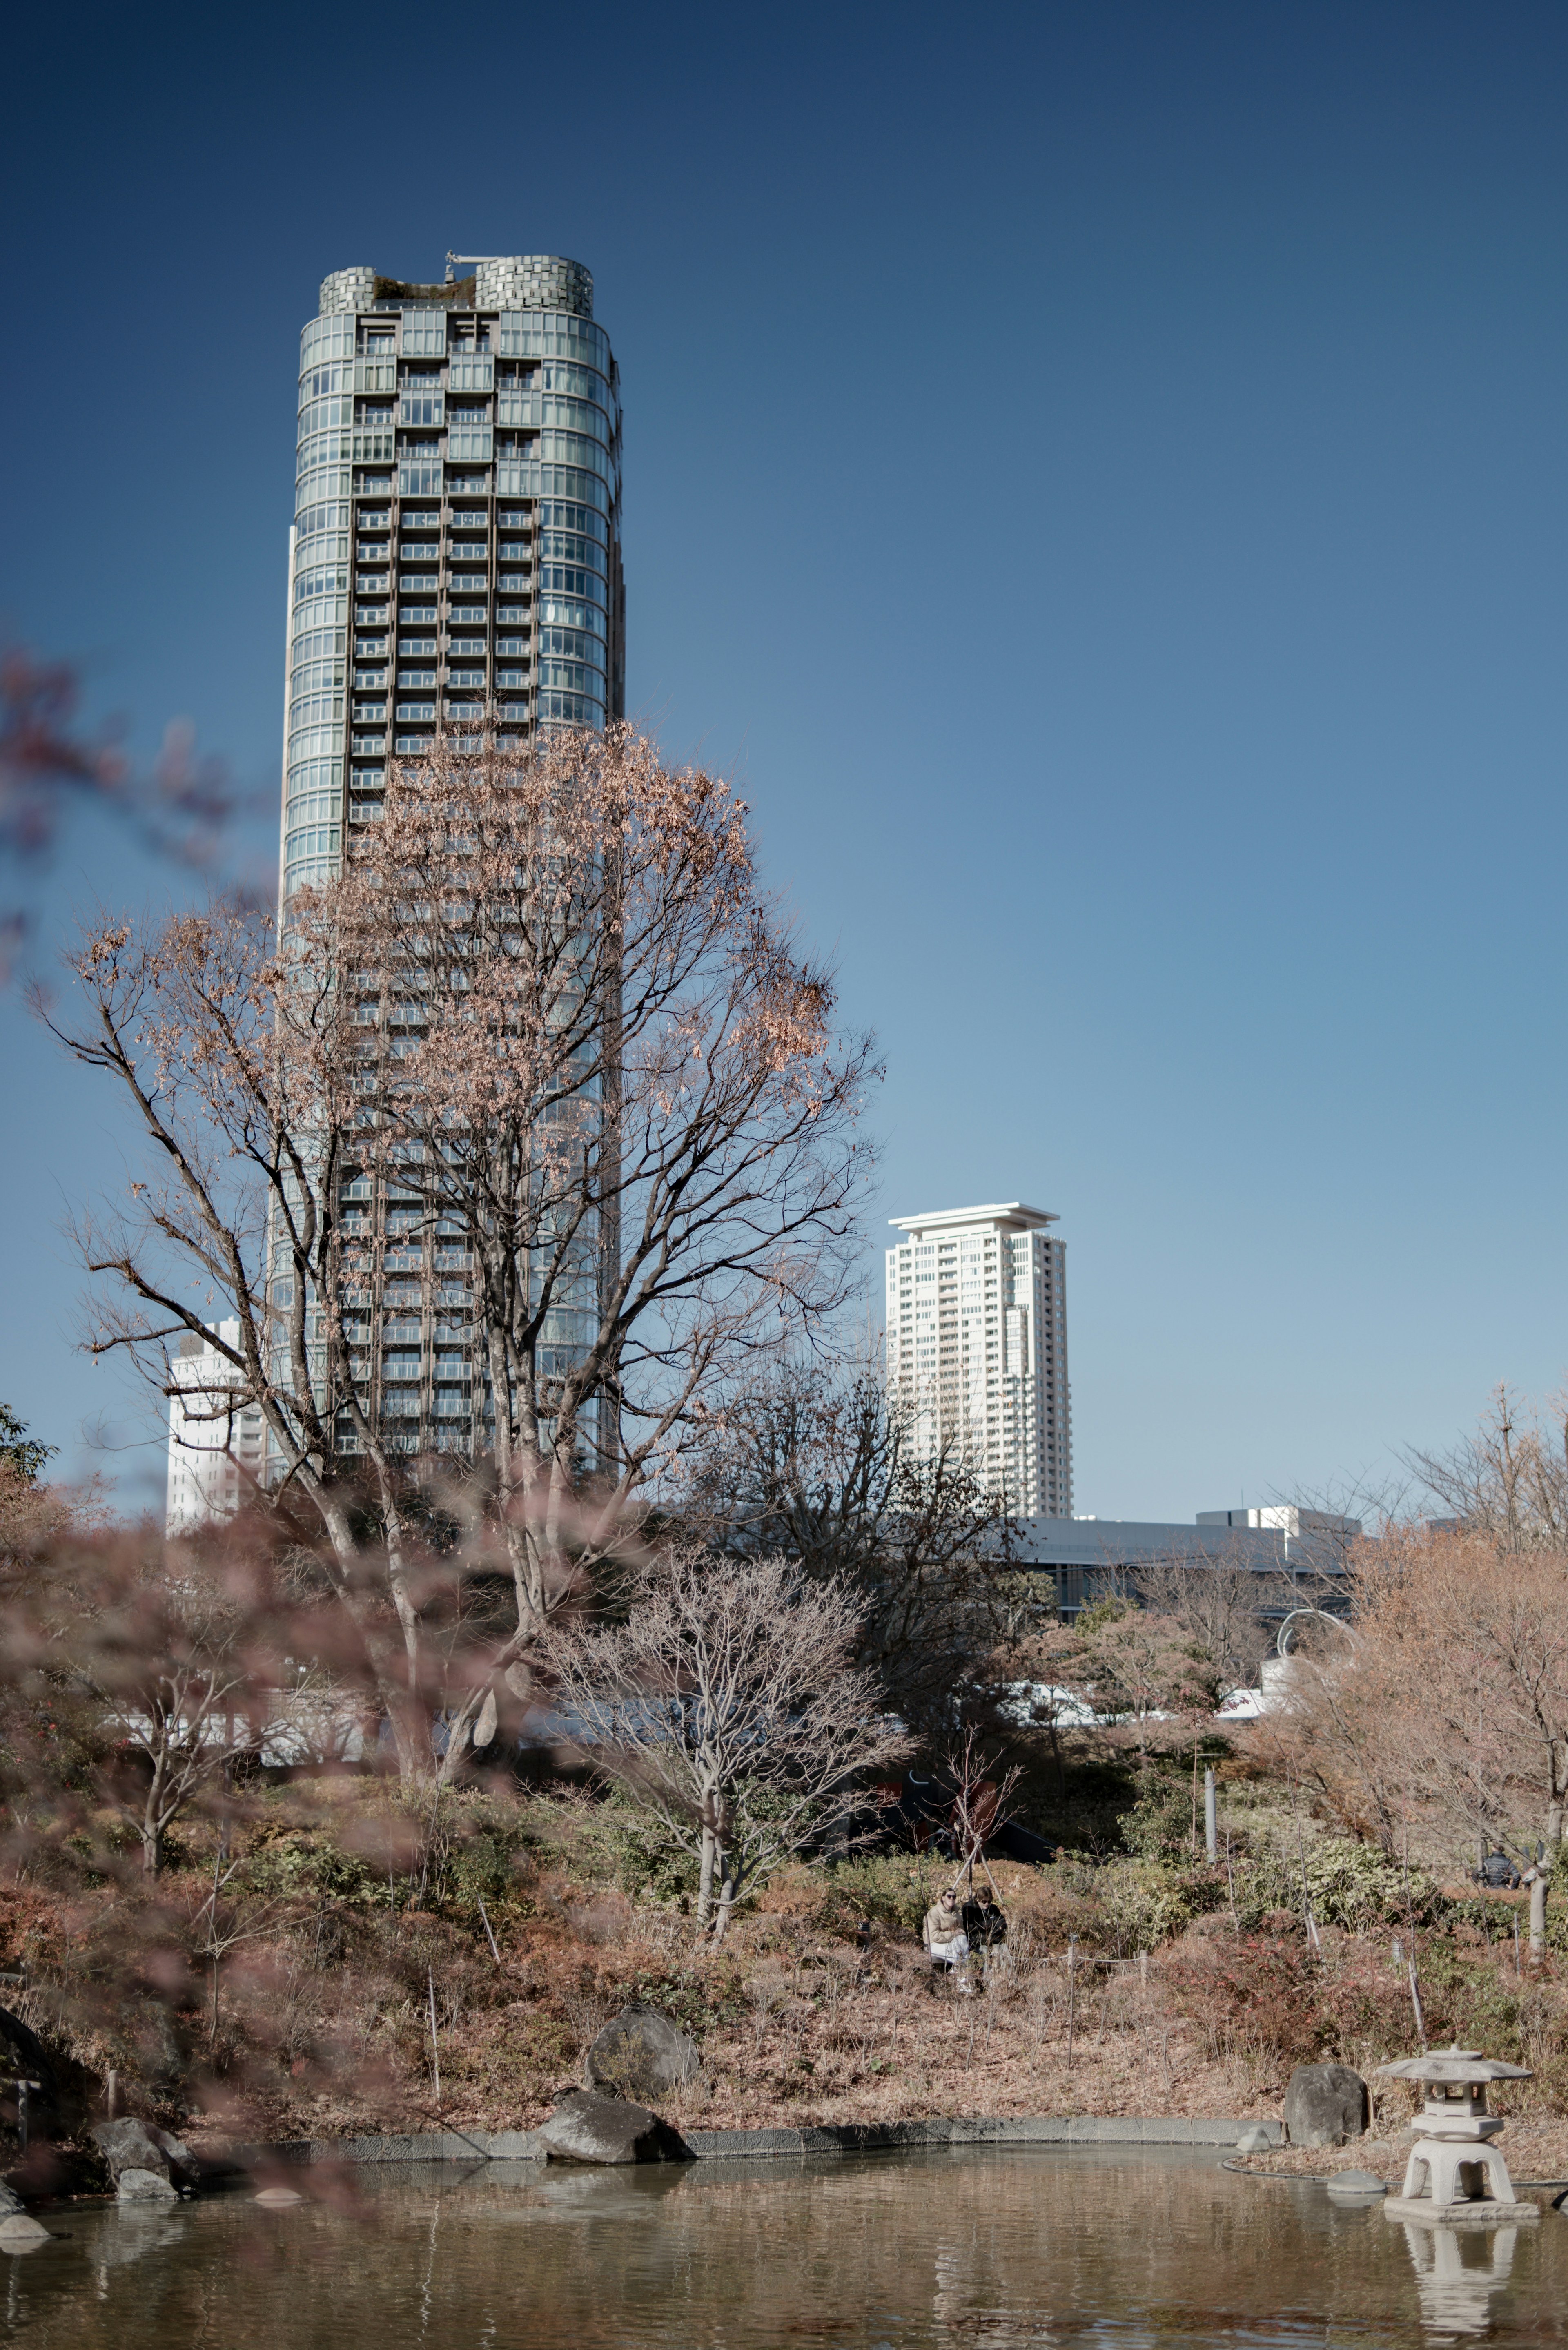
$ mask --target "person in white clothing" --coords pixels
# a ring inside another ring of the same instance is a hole
[[[961,1974],[960,1991],[972,1994],[973,1987],[967,1979],[966,1964],[971,1946],[964,1927],[956,1887],[941,1894],[927,1911],[922,1923],[922,1940],[933,1968]]]

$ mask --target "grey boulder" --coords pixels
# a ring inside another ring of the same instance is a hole
[[[1288,2085],[1284,2106],[1285,2137],[1293,2146],[1318,2147],[1339,2146],[1366,2131],[1368,2116],[1367,2086],[1362,2076],[1351,2068],[1337,2064],[1297,2064]]]
[[[618,2096],[656,2097],[693,2080],[701,2067],[696,2043],[665,2014],[651,2007],[633,2003],[602,2028],[587,2051],[585,2069],[588,2086]]]
[[[550,2158],[587,2163],[617,2164],[688,2158],[689,2153],[678,2133],[648,2108],[631,2102],[583,2090],[568,2091],[535,2134]]]
[[[1273,2142],[1268,2130],[1260,2126],[1255,2125],[1243,2132],[1236,2143],[1235,2151],[1245,2156],[1268,2150]]]
[[[1326,2183],[1328,2194],[1332,2197],[1355,2201],[1369,2201],[1385,2196],[1388,2191],[1386,2182],[1370,2172],[1361,2169],[1350,2168],[1332,2174]]]
[[[118,2199],[122,2203],[169,2204],[178,2200],[178,2191],[164,2174],[134,2166],[127,2166],[119,2172],[117,2178]]]
[[[197,2176],[197,2161],[189,2148],[177,2137],[153,2124],[147,2124],[130,2116],[94,2126],[91,2135],[104,2154],[111,2174],[117,2181],[129,2168],[149,2172],[169,2181],[193,2183]]]
[[[0,2248],[14,2251],[23,2251],[48,2240],[48,2230],[39,2222],[25,2212],[17,2212],[0,2218]]]

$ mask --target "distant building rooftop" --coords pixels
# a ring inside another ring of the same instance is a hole
[[[1282,1505],[1262,1510],[1202,1513],[1194,1523],[1120,1521],[1093,1517],[1056,1518],[1035,1516],[1023,1520],[1024,1555],[1033,1566],[1056,1570],[1059,1604],[1070,1614],[1093,1590],[1096,1577],[1114,1572],[1168,1563],[1192,1567],[1236,1565],[1264,1575],[1339,1575],[1344,1573],[1345,1550],[1362,1532],[1359,1521]]]
[[[964,1207],[957,1210],[888,1220],[890,1226],[917,1235],[927,1228],[946,1230],[1002,1222],[1024,1230],[1046,1226],[1060,1220],[1055,1214],[1018,1202]]]

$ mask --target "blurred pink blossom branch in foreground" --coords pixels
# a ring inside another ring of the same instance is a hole
[[[12,646],[0,652],[0,862],[5,868],[41,862],[52,849],[72,808],[85,804],[110,812],[151,851],[197,870],[212,866],[239,806],[225,765],[214,756],[196,757],[192,730],[186,721],[170,724],[159,757],[144,771],[138,770],[110,729],[89,735],[80,723],[78,675],[69,662],[42,662],[24,647]],[[16,887],[7,879],[0,901],[0,986],[8,980],[29,928],[26,904],[6,903]]]

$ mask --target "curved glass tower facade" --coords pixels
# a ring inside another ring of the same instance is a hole
[[[348,828],[379,814],[387,755],[417,756],[437,731],[494,712],[518,735],[553,721],[600,725],[624,713],[624,598],[620,549],[621,421],[618,372],[607,334],[594,320],[592,276],[581,264],[555,255],[480,259],[470,276],[431,286],[390,279],[366,266],[338,270],[322,281],[319,313],[301,333],[295,517],[290,534],[286,714],[282,839],[282,894],[336,871]]]
[[[403,282],[358,266],[328,275],[300,342],[296,484],[290,546],[281,862],[283,910],[294,889],[335,876],[352,829],[380,816],[388,758],[417,759],[436,736],[493,721],[503,743],[558,723],[599,726],[624,714],[624,598],[620,541],[621,421],[618,369],[607,334],[593,319],[593,278],[582,264],[554,255],[483,258],[441,285]],[[418,1169],[397,1167],[348,1170],[337,1204],[346,1229],[376,1234],[375,1276],[351,1332],[358,1377],[393,1450],[479,1453],[493,1440],[493,1399],[472,1322],[469,1249],[429,1212]],[[599,1235],[587,1232],[582,1265],[545,1320],[543,1370],[564,1369],[593,1325]],[[336,1431],[345,1453],[358,1448],[348,1414]]]

